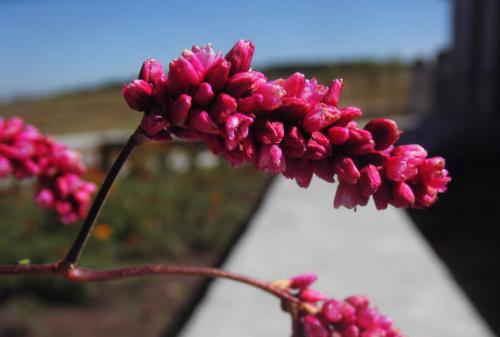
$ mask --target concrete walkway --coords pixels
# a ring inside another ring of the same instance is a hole
[[[351,294],[364,294],[369,296],[382,312],[390,316],[405,335],[412,337],[493,337],[491,333],[421,236],[414,228],[404,212],[393,209],[379,212],[372,206],[361,208],[356,212],[345,210],[335,210],[331,207],[335,186],[316,180],[308,190],[300,189],[292,181],[280,179],[275,184],[247,233],[232,254],[224,268],[268,280],[280,279],[308,271],[316,272],[320,277],[315,288],[339,299]],[[290,335],[289,319],[279,308],[279,303],[275,298],[249,287],[227,281],[216,281],[184,331],[181,337],[261,337],[285,337]]]

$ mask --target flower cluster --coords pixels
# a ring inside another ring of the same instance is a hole
[[[359,107],[338,107],[343,81],[336,79],[327,87],[297,72],[286,79],[268,81],[264,74],[249,68],[255,47],[251,42],[239,40],[226,56],[214,52],[211,45],[185,50],[179,58],[171,62],[167,75],[159,62],[152,59],[143,64],[138,79],[122,87],[123,94],[130,108],[145,112],[141,128],[151,139],[166,140],[173,134],[181,138],[205,140],[212,152],[222,155],[234,166],[247,162],[253,162],[258,169],[282,174],[288,178],[295,179],[299,186],[308,187],[314,174],[328,182],[334,182],[334,176],[338,176],[339,184],[333,206],[351,208],[366,204],[372,195],[377,208],[384,209],[389,204],[399,207],[428,207],[436,201],[438,192],[444,192],[449,181],[444,159],[439,157],[428,158],[425,150],[418,145],[394,146],[401,133],[395,122],[389,119],[374,119],[361,129],[354,120],[362,115]]]
[[[81,177],[86,170],[78,153],[67,149],[64,145],[55,142],[42,134],[33,125],[25,124],[22,119],[14,117],[7,119],[0,118],[0,178],[12,176],[18,179],[31,178],[35,177],[37,181],[37,191],[35,197],[36,203],[40,206],[56,211],[61,222],[69,224],[85,216],[93,194],[96,188],[94,184],[84,181]]]
[[[392,322],[387,316],[380,314],[376,308],[369,306],[369,300],[363,296],[351,296],[342,301],[330,298],[320,292],[310,288],[310,285],[316,281],[317,277],[314,273],[307,273],[285,280],[281,280],[271,283],[275,288],[286,291],[300,299],[301,305],[290,311],[293,318],[293,332],[292,337],[402,337],[399,331],[392,326]]]

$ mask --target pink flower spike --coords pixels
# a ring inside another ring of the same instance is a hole
[[[316,290],[309,288],[305,288],[307,289],[303,289],[300,293],[300,297],[303,301],[307,302],[314,303],[321,301],[327,300],[328,298],[326,295]]]
[[[199,87],[194,97],[195,102],[200,105],[206,105],[211,102],[214,96],[214,93],[210,84],[205,82],[203,82]]]
[[[189,116],[189,126],[199,131],[207,133],[216,135],[220,133],[218,128],[211,118],[207,112],[200,109],[195,109],[190,111]]]
[[[325,104],[331,105],[335,107],[337,107],[341,93],[343,88],[343,80],[341,79],[334,79],[331,84],[328,92],[324,98],[323,100]]]
[[[146,81],[142,80],[135,80],[127,85],[123,84],[122,89],[122,93],[127,103],[131,109],[139,111],[145,111],[150,108],[151,102],[152,89],[150,85]]]
[[[177,99],[170,108],[168,112],[169,118],[173,125],[180,126],[184,125],[185,121],[187,120],[188,114],[192,104],[192,97],[186,94],[181,94]]]
[[[302,323],[303,329],[304,337],[329,337],[327,329],[325,327],[318,318],[312,315],[306,315],[303,319]]]
[[[219,124],[224,123],[229,116],[236,112],[237,106],[238,106],[236,101],[233,97],[229,95],[224,93],[220,93],[216,98],[214,103],[210,111],[210,115],[215,122]]]
[[[375,142],[375,150],[384,150],[395,143],[399,139],[401,132],[398,128],[396,123],[392,119],[379,118],[371,121],[365,126],[365,130],[369,131],[372,135]]]
[[[225,59],[231,63],[231,75],[234,74],[244,72],[249,70],[255,47],[253,43],[247,40],[239,40],[227,54],[226,53]]]
[[[316,274],[314,273],[308,272],[310,273],[304,273],[297,276],[291,278],[290,281],[290,288],[295,289],[304,289],[308,287],[314,283],[317,279],[318,278]]]
[[[315,131],[318,131],[329,126],[337,121],[340,117],[340,111],[334,107],[322,103],[318,103],[313,110],[306,115],[302,122],[303,129],[307,132],[311,133]]]

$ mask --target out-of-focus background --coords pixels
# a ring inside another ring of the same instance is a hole
[[[500,334],[498,243],[495,234],[500,142],[495,139],[499,119],[498,104],[500,6],[497,0],[472,0],[296,1],[146,2],[118,1],[0,0],[0,117],[19,116],[81,152],[90,168],[86,178],[100,183],[114,157],[142,116],[128,108],[121,95],[120,84],[134,78],[145,58],[158,58],[165,66],[185,48],[209,42],[226,53],[239,38],[250,39],[256,44],[253,66],[272,78],[285,77],[298,70],[328,85],[333,78],[343,78],[346,86],[340,104],[362,107],[365,118],[388,116],[398,121],[406,132],[401,142],[419,142],[428,147],[431,155],[446,156],[453,180],[448,191],[431,210],[409,212],[411,223],[429,244],[473,307],[495,332]],[[207,152],[202,143],[174,143],[170,145],[149,143],[134,154],[110,196],[82,262],[86,265],[98,267],[155,261],[221,266],[252,224],[252,216],[264,203],[273,179],[249,166],[233,169]],[[91,336],[108,334],[126,336],[175,336],[189,322],[188,318],[207,290],[207,279],[146,279],[106,284],[77,284],[41,277],[0,278],[0,336]],[[30,182],[0,181],[0,263],[14,263],[25,258],[37,263],[56,259],[64,253],[78,226],[61,226],[54,216],[33,206]],[[331,207],[331,200],[324,200],[324,208]],[[300,191],[302,198],[307,199],[307,191]]]

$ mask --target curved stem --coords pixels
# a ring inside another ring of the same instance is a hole
[[[0,265],[0,275],[35,274],[45,274],[61,276],[71,281],[80,282],[97,282],[117,280],[143,276],[182,275],[194,275],[227,279],[252,286],[273,295],[282,300],[297,304],[301,301],[286,291],[272,287],[270,283],[266,282],[250,277],[215,268],[196,266],[152,265],[134,266],[120,268],[101,270],[97,270],[77,267],[61,268],[61,263],[54,263],[52,264],[28,265]]]
[[[97,194],[86,218],[73,244],[64,259],[62,260],[61,265],[68,267],[72,265],[77,265],[82,252],[93,229],[95,221],[100,212],[109,191],[123,165],[139,141],[141,134],[140,128],[138,128],[129,138],[116,160],[113,164],[106,177]]]

